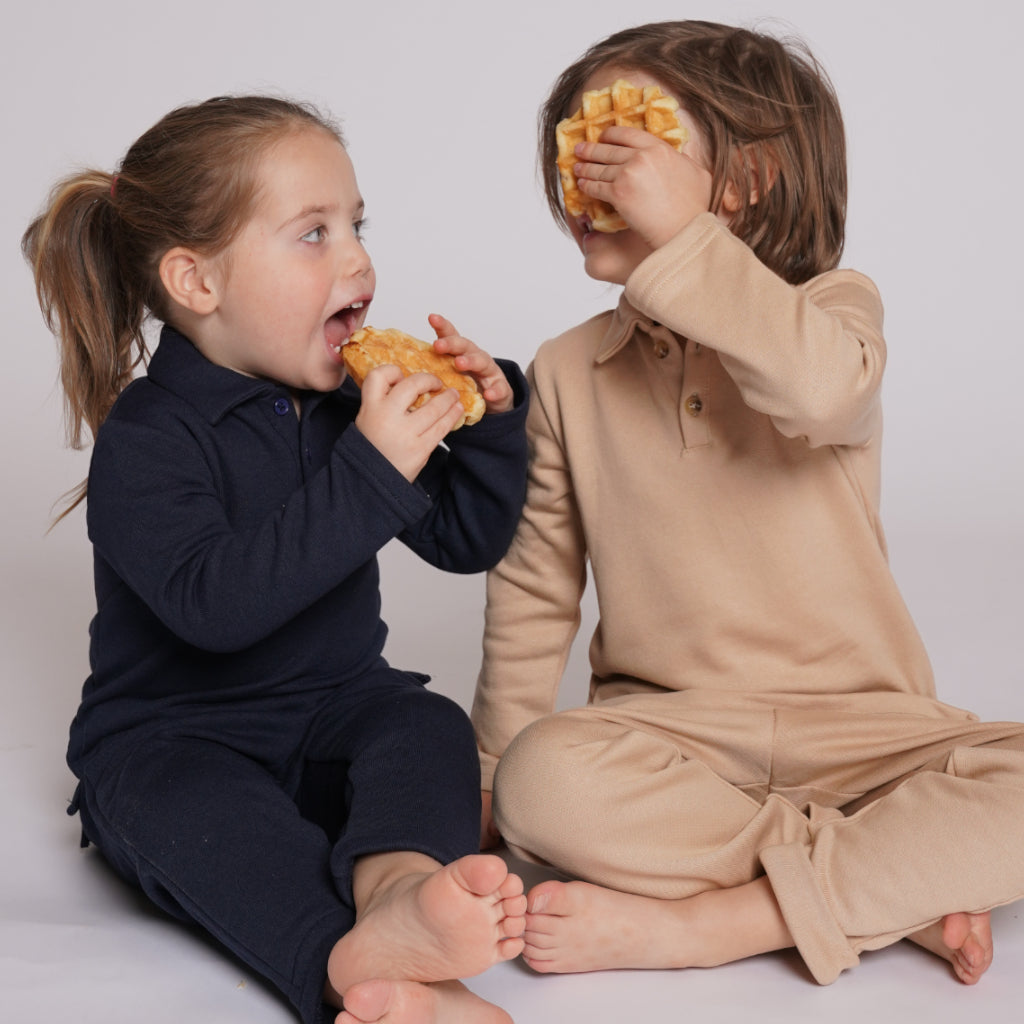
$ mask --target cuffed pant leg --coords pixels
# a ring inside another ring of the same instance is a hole
[[[82,781],[80,811],[85,832],[120,874],[141,887],[158,906],[178,918],[197,924],[283,992],[309,1024],[323,1020],[322,998],[328,956],[335,943],[354,923],[353,911],[338,898],[328,867],[330,847],[322,829],[300,817],[294,802],[264,768],[218,744],[194,739],[151,739],[142,742],[93,776],[87,771]]]
[[[849,817],[829,821],[816,832],[810,845],[790,844],[762,850],[761,859],[800,953],[818,982],[831,983],[842,970],[856,963],[861,950],[881,948],[957,911],[981,912],[1024,897],[1024,757],[1019,738],[1009,745],[959,746],[949,756],[945,771],[922,771]]]

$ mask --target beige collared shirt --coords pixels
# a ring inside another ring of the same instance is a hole
[[[590,646],[594,702],[627,693],[690,690],[815,695],[879,690],[934,695],[931,669],[920,638],[891,576],[878,511],[882,420],[879,393],[885,358],[880,297],[870,280],[852,270],[831,271],[797,288],[781,280],[711,216],[705,214],[643,263],[629,279],[619,306],[542,345],[530,371],[533,395],[529,421],[532,463],[526,507],[508,555],[490,574],[483,662],[473,709],[487,789],[496,761],[516,732],[552,710],[579,618],[580,601],[589,571],[596,587],[600,618]]]

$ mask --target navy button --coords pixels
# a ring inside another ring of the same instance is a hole
[[[274,403],[273,407],[276,414],[280,416],[283,416],[289,413],[290,409],[290,404],[286,398],[278,398]]]

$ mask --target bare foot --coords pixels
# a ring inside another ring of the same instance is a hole
[[[345,993],[345,1010],[336,1017],[336,1024],[513,1024],[511,1017],[498,1007],[479,998],[458,981],[447,981],[430,984],[376,979],[355,985]]]
[[[354,928],[338,941],[328,959],[328,980],[335,993],[347,993],[356,983],[377,979],[434,982],[474,976],[500,961],[514,958],[523,950],[525,900],[521,879],[510,872],[502,859],[492,855],[470,855],[432,872],[404,875],[381,889],[363,910]]]
[[[990,912],[980,914],[964,913],[954,913],[907,938],[950,962],[956,975],[964,984],[971,985],[976,984],[991,965],[994,953]]]
[[[570,973],[622,968],[664,969],[713,966],[793,944],[766,878],[731,889],[713,890],[680,900],[663,900],[610,890],[584,882],[544,882],[529,892],[523,959],[540,973]]]

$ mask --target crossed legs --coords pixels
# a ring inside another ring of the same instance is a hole
[[[589,882],[545,882],[529,892],[524,957],[538,971],[581,971],[620,967],[709,966],[796,944],[818,981],[826,983],[857,961],[859,953],[906,937],[948,960],[960,981],[975,984],[992,960],[989,908],[1024,895],[1018,849],[1024,838],[1024,727],[1009,723],[986,726],[922,700],[919,716],[907,713],[919,698],[830,725],[846,763],[831,760],[827,741],[809,739],[821,723],[764,707],[702,709],[694,716],[701,736],[691,742],[673,721],[659,729],[660,696],[616,701],[537,722],[510,747],[495,782],[496,819],[511,847]],[[849,759],[859,742],[858,728],[885,750]],[[745,714],[751,746],[736,750]],[[530,778],[542,763],[561,781]],[[838,810],[866,793],[855,813]],[[947,848],[950,827],[959,838],[956,851]],[[775,736],[785,736],[786,752],[775,748]],[[704,761],[687,759],[697,747]],[[881,877],[892,891],[879,892]]]

